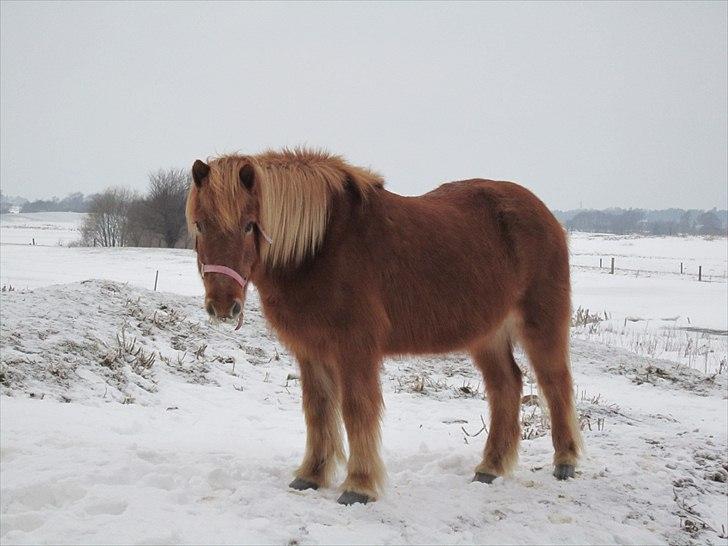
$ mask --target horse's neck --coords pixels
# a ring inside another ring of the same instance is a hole
[[[380,189],[378,193],[367,197],[367,203],[363,205],[358,201],[352,202],[343,194],[332,206],[327,227],[329,231],[322,241],[322,246],[317,249],[313,255],[306,258],[298,265],[271,270],[262,263],[251,278],[262,299],[284,297],[292,293],[308,292],[309,286],[316,284],[321,275],[326,276],[331,270],[332,253],[345,241],[344,245],[350,249],[351,238],[349,232],[361,233],[364,223],[368,226],[381,226],[389,210],[388,203],[393,200],[401,200],[402,197]],[[357,245],[367,245],[367,240],[357,239]],[[362,206],[366,207],[362,214],[354,209]],[[380,239],[381,235],[370,235],[370,238]],[[323,245],[332,245],[326,250]]]
[[[271,271],[262,265],[260,269],[251,276],[251,281],[255,286],[259,294],[261,302],[264,306],[271,303],[287,299],[291,291],[296,290],[296,270],[284,271],[277,270]]]
[[[270,297],[280,292],[282,287],[280,281],[276,279],[275,275],[270,273],[265,266],[260,266],[260,269],[254,272],[251,276],[251,281],[255,286],[260,296],[261,300],[265,298]]]

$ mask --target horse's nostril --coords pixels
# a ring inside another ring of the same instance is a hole
[[[236,317],[241,311],[241,307],[240,303],[236,301],[233,305],[232,307],[231,314],[232,317]]]
[[[216,315],[215,310],[212,302],[208,302],[206,306],[206,310],[209,315],[213,317]]]

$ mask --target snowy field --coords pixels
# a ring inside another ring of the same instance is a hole
[[[57,212],[44,212],[40,213],[0,214],[0,244],[31,245],[35,239],[35,245],[50,246],[65,246],[79,240],[80,236],[79,229],[85,217],[85,213]]]
[[[266,327],[254,291],[249,295],[242,331],[209,324],[201,305],[202,286],[195,272],[193,252],[182,250],[65,248],[51,240],[64,230],[46,219],[48,246],[28,246],[24,239],[36,236],[34,219],[8,222],[4,214],[0,223],[0,286],[15,288],[0,294],[0,407],[0,543],[5,544],[74,543],[271,543],[275,544],[404,543],[724,544],[728,543],[726,330],[727,322],[726,239],[612,237],[578,234],[571,236],[575,309],[582,308],[573,328],[572,357],[578,406],[587,451],[574,480],[559,483],[551,477],[549,423],[540,405],[523,405],[521,459],[516,473],[489,486],[469,482],[485,441],[488,414],[479,375],[463,354],[387,360],[382,377],[387,409],[383,424],[384,459],[390,476],[385,496],[372,505],[345,507],[336,504],[337,490],[294,492],[286,487],[303,453],[305,433],[295,362]],[[527,375],[525,394],[537,393],[522,355],[516,355]],[[601,256],[606,266],[613,255],[618,268],[614,276],[597,266]],[[696,282],[696,265],[710,272],[710,282]],[[159,292],[150,291],[159,270]],[[679,276],[679,261],[690,267]]]

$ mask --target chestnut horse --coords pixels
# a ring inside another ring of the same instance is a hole
[[[196,236],[197,262],[204,281],[207,312],[222,320],[238,318],[242,311],[248,280],[256,286],[266,319],[299,363],[307,437],[305,455],[290,486],[298,490],[329,486],[338,462],[344,460],[341,429],[342,417],[350,448],[341,504],[373,501],[381,491],[385,474],[380,454],[380,424],[383,402],[378,373],[384,356],[468,351],[483,375],[490,409],[490,428],[481,462],[476,466],[474,480],[487,483],[511,471],[517,460],[522,377],[511,351],[515,341],[523,345],[550,410],[556,479],[573,477],[581,442],[574,409],[568,347],[570,315],[570,281],[566,235],[545,205],[528,190],[514,183],[477,179],[448,183],[420,197],[405,197],[386,191],[379,175],[323,152],[300,149],[246,156],[230,155],[194,163],[186,217]]]

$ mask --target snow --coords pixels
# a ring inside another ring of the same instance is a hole
[[[690,321],[693,326],[728,330],[728,306],[719,304],[728,302],[728,242],[727,238],[669,237],[642,237],[571,233],[570,244],[574,299],[574,306],[609,312],[622,319],[627,316],[639,316],[647,320],[679,316]],[[609,275],[610,258],[615,256],[615,275]],[[703,282],[697,282],[698,265],[703,265]],[[680,276],[680,261],[684,264],[684,274]],[[599,268],[599,258],[603,258],[603,269]]]
[[[196,269],[194,251],[183,249],[138,248],[104,248],[100,247],[88,248],[40,247],[12,245],[1,245],[0,250],[0,285],[12,286],[16,289],[31,289],[48,285],[82,281],[91,278],[99,278],[130,283],[136,286],[153,289],[156,272],[159,271],[157,290],[189,295],[201,295],[204,291]]]
[[[37,213],[0,214],[0,242],[4,245],[10,244],[31,245],[35,238],[35,245],[52,246],[66,246],[81,239],[79,229],[86,214],[69,212],[41,212]]]
[[[657,272],[679,275],[681,261],[683,265],[683,271],[685,275],[697,276],[699,266],[703,265],[703,273],[707,276],[715,276],[726,277],[728,264],[728,240],[724,237],[709,238],[694,236],[679,237],[675,236],[650,236],[599,234],[573,232],[570,236],[572,265],[599,267],[600,256],[604,268],[609,268],[611,257],[615,257],[615,267],[644,273]]]
[[[656,320],[679,317],[695,326],[728,330],[728,307],[719,304],[726,301],[726,281],[700,283],[692,279],[673,278],[668,276],[640,277],[620,274],[610,275],[605,272],[601,273],[577,270],[573,275],[574,307],[580,306],[596,311],[607,311],[620,317],[639,317],[645,320]]]
[[[33,247],[5,244],[0,247],[0,285],[13,284],[15,291],[0,293],[0,541],[4,544],[76,543],[88,544],[229,543],[407,543],[726,544],[728,454],[726,370],[707,374],[664,351],[661,355],[619,342],[639,329],[659,338],[663,319],[681,315],[707,328],[725,328],[726,281],[705,283],[665,273],[611,275],[576,264],[573,269],[575,306],[609,310],[616,317],[574,329],[572,357],[578,405],[587,451],[574,480],[558,483],[551,475],[551,450],[547,417],[538,405],[522,407],[523,440],[515,474],[489,486],[469,482],[486,438],[480,420],[489,420],[480,377],[465,355],[387,359],[381,376],[387,408],[383,422],[383,454],[389,478],[385,495],[374,504],[345,507],[336,504],[337,489],[297,492],[286,487],[304,451],[305,433],[296,363],[264,323],[255,291],[250,290],[242,331],[208,323],[201,304],[202,288],[195,271],[193,253],[184,250]],[[644,256],[659,255],[652,241],[631,240]],[[525,394],[538,393],[520,351],[515,356],[527,373]],[[677,240],[668,249],[687,255],[696,241]],[[572,252],[597,242],[572,236]],[[620,331],[624,317],[638,314],[646,321],[630,322]],[[715,351],[725,356],[718,335],[712,335]],[[159,292],[152,292],[155,270],[160,270]],[[705,259],[712,250],[693,250]]]

